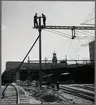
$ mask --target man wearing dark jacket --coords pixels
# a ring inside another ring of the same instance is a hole
[[[34,27],[38,26],[37,17],[37,13],[35,13],[34,20]]]
[[[46,24],[46,17],[42,12],[43,23],[44,27]]]

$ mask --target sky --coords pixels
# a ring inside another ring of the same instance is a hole
[[[39,34],[37,29],[33,29],[33,18],[35,13],[37,13],[39,17],[42,13],[46,15],[47,20],[46,21],[46,25],[67,26],[80,26],[81,24],[95,7],[95,2],[88,1],[84,2],[85,1],[81,2],[72,1],[68,2],[62,1],[2,1],[2,34],[1,32],[2,38],[2,68],[1,72],[3,72],[6,68],[6,62],[9,61],[22,61],[34,42]],[[85,37],[87,35],[79,33],[83,31],[76,32],[77,37],[73,40],[71,38],[72,34],[71,30],[51,30],[43,29],[41,33],[42,41],[42,61],[46,56],[48,60],[51,60],[53,56],[53,52],[55,51],[57,56],[57,59],[60,60],[65,59],[66,54],[68,59],[77,59],[81,60],[86,59],[90,59],[89,56],[89,47],[87,43],[86,47],[82,46],[90,41],[94,40],[94,34],[92,37],[92,35]],[[30,57],[30,60],[38,60],[39,58],[39,41],[37,41],[37,42],[32,50],[28,56]],[[63,35],[52,33],[52,31],[58,31],[63,33]],[[93,14],[89,20],[94,17],[94,12]],[[92,30],[89,32],[94,33]],[[88,24],[88,22],[93,22],[91,21],[87,21]],[[27,58],[25,61],[29,60]]]

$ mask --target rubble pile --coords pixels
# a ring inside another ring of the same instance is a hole
[[[60,98],[57,93],[55,86],[42,86],[42,88],[39,87],[39,84],[38,86],[36,81],[32,81],[34,82],[30,83],[31,85],[30,86],[26,85],[28,86],[24,85],[25,82],[22,83],[24,84],[20,83],[19,81],[19,85],[22,85],[25,91],[29,92],[31,97],[33,97],[37,100],[41,101],[41,103],[48,103],[52,102],[50,103],[54,102],[58,103],[57,102],[59,103],[63,101],[64,100]]]

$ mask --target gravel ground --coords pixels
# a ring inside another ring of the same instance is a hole
[[[90,90],[79,88],[81,87],[75,87],[75,84],[73,88],[72,84],[71,86],[69,85],[59,85],[62,86],[69,87],[70,88],[83,91],[86,92],[95,94],[93,93],[95,92]]]
[[[69,94],[62,92],[62,90],[59,90],[60,94],[65,97],[65,99],[69,101],[70,103],[75,104],[85,104],[83,105],[87,104],[90,105],[88,104],[93,104],[93,102],[79,97]]]
[[[17,88],[19,92],[19,95],[22,97],[20,98],[25,97],[28,103],[31,104],[85,104],[83,105],[87,104],[90,105],[88,104],[92,105],[93,103],[93,102],[79,97],[66,93],[64,93],[61,89],[58,91],[56,91],[58,96],[60,97],[58,98],[64,99],[62,100],[64,101],[49,102],[45,102],[40,99],[41,98],[37,98],[41,96],[39,95],[42,95],[46,93],[46,95],[49,94],[53,94],[54,92],[54,90],[50,90],[50,88],[48,91],[48,89],[41,91],[40,91],[34,87],[32,89],[30,92],[29,94],[29,92],[24,90],[24,88],[19,86],[15,84],[14,84]],[[14,91],[14,87],[13,89],[10,85],[8,88],[8,91],[5,92],[9,95],[13,93],[15,94]],[[72,87],[75,86],[75,85],[70,84],[72,85],[66,85],[66,87],[70,87],[76,89],[80,89],[77,87]],[[4,88],[4,87],[3,85],[1,88],[1,92]],[[33,93],[36,89],[36,93],[33,94]],[[26,101],[23,101],[19,103],[23,103]],[[83,91],[86,91],[86,89],[83,89]],[[82,86],[82,84],[79,85]],[[90,87],[91,87],[91,85],[89,85]],[[75,84],[77,85],[79,84]],[[93,86],[92,84],[92,88]],[[88,90],[87,92],[89,92]],[[63,95],[63,98],[62,97]]]

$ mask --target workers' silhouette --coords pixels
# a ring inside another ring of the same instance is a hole
[[[42,12],[43,23],[44,27],[46,24],[46,17]]]
[[[37,13],[35,13],[34,20],[34,27],[38,26],[37,15]]]

